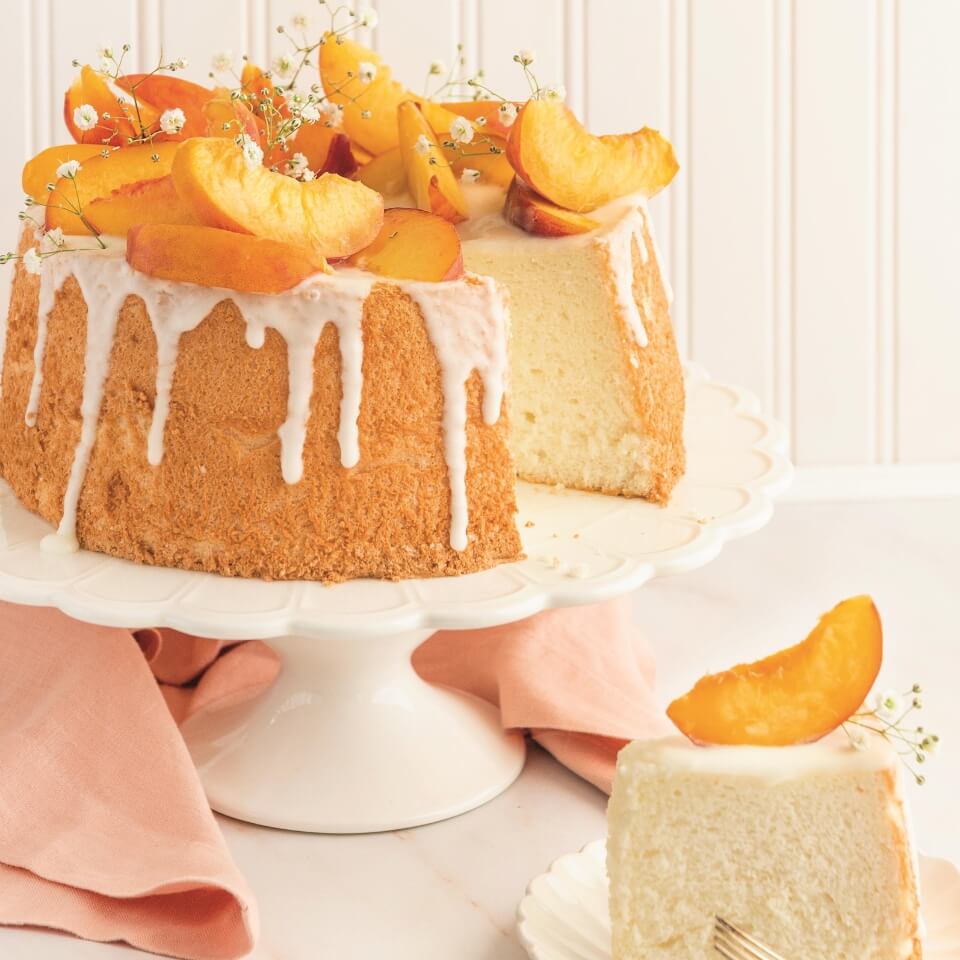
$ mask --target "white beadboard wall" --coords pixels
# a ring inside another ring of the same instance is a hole
[[[595,132],[617,132],[647,124],[662,129],[674,142],[683,168],[672,186],[652,203],[661,247],[676,292],[675,319],[682,350],[721,378],[749,386],[790,429],[803,492],[849,494],[960,492],[960,59],[954,54],[960,13],[957,0],[370,0],[381,21],[366,37],[413,89],[420,89],[428,62],[449,58],[460,41],[470,62],[484,66],[490,87],[520,96],[524,85],[511,55],[518,47],[533,47],[540,81],[565,83],[569,102]],[[90,59],[101,44],[133,43],[134,67],[156,62],[158,55],[189,57],[191,78],[204,81],[212,50],[229,49],[267,62],[285,43],[273,28],[301,11],[322,25],[326,16],[315,0],[5,0],[0,52],[7,91],[23,89],[23,98],[7,97],[0,200],[8,214],[7,245],[14,239],[21,162],[34,151],[66,138],[59,107],[75,58]]]

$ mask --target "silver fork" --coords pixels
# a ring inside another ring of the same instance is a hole
[[[762,943],[718,915],[715,919],[713,946],[716,952],[728,960],[785,960],[782,956],[769,947]]]

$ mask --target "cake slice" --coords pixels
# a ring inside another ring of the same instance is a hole
[[[854,751],[841,733],[817,743],[790,747],[699,747],[678,737],[629,745],[620,755],[609,812],[608,864],[614,960],[697,960],[715,957],[712,945],[713,920],[719,915],[788,957],[809,960],[901,960],[921,957],[916,872],[900,788],[898,754],[884,738],[870,734],[862,750]]]

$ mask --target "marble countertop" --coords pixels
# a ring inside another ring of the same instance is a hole
[[[929,766],[927,786],[909,789],[920,850],[960,862],[960,834],[955,825],[960,772],[960,716],[956,696],[960,670],[960,503],[960,499],[781,505],[768,529],[728,546],[717,560],[702,570],[648,584],[635,595],[635,618],[657,651],[662,701],[685,690],[701,674],[800,640],[819,614],[847,595],[872,592],[883,617],[887,641],[881,684],[906,688],[915,681],[925,686],[925,726],[943,734],[945,753]],[[559,856],[605,834],[605,797],[533,747],[524,773],[511,789],[484,807],[456,819],[412,830],[355,837],[314,836],[263,829],[222,818],[224,835],[259,899],[263,929],[255,960],[315,960],[319,957],[408,960],[521,960],[526,956],[514,933],[514,912],[528,882]],[[0,928],[0,957],[9,960],[115,960],[148,956],[120,946],[87,943],[49,932]]]

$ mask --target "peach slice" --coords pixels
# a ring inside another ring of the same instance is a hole
[[[477,128],[482,133],[505,140],[509,137],[510,127],[503,124],[499,110],[503,101],[495,100],[474,100],[462,102],[445,102],[440,105],[448,112],[455,116],[462,116],[472,121],[481,119],[485,122]],[[523,104],[519,102],[513,102],[514,106],[518,112]]]
[[[406,192],[408,187],[406,170],[400,148],[396,147],[374,158],[361,168],[358,175],[359,180],[385,197],[396,197]]]
[[[292,140],[288,141],[288,148],[278,166],[282,173],[282,165],[297,152],[303,153],[307,159],[309,168],[316,174],[327,173],[335,173],[347,177],[353,176],[358,168],[352,145],[348,137],[340,131],[321,122],[302,125]]]
[[[107,79],[86,64],[64,96],[64,117],[68,130],[78,143],[108,144],[114,146],[126,146],[130,138],[140,136],[142,129],[151,130],[159,119],[159,112],[145,100],[140,100],[137,109],[121,90],[114,91]],[[97,125],[88,131],[80,130],[74,119],[74,110],[84,104],[89,104],[97,111],[99,118]]]
[[[190,137],[205,135],[207,126],[204,110],[205,106],[216,95],[213,90],[181,78],[162,74],[130,74],[119,77],[116,85],[128,92],[136,91],[138,98],[147,102],[160,113],[166,110],[178,108],[184,111],[186,122],[180,135],[161,134],[160,138],[168,140],[182,140]]]
[[[330,101],[341,106],[343,110],[343,128],[350,138],[376,156],[398,145],[397,108],[401,102],[411,99],[412,94],[392,78],[390,68],[371,50],[351,40],[328,33],[322,39],[319,51],[319,69],[323,87]],[[376,75],[370,83],[364,83],[360,76],[360,63],[371,63],[376,68]]]
[[[48,229],[59,227],[66,233],[74,234],[86,232],[78,216],[70,210],[69,205],[76,206],[78,198],[85,215],[92,203],[98,199],[107,197],[126,185],[161,179],[171,173],[174,157],[181,145],[177,143],[137,145],[111,152],[108,157],[96,156],[84,161],[74,181],[63,178],[57,181],[55,190],[48,195],[45,224]]]
[[[205,129],[207,137],[235,139],[240,133],[245,134],[262,145],[264,140],[263,121],[256,117],[247,104],[240,100],[231,99],[230,91],[225,88],[216,88],[213,97],[204,105]]]
[[[126,259],[134,269],[156,277],[253,293],[282,293],[315,274],[327,270],[323,258],[311,256],[303,250],[272,240],[209,227],[155,224],[133,226],[127,234]]]
[[[561,101],[531,100],[524,106],[511,129],[506,153],[515,171],[537,192],[562,207],[579,212],[588,212],[621,196],[637,192],[652,196],[671,181],[678,169],[672,146],[659,132],[648,128],[629,134],[597,137],[586,131],[573,114]]]
[[[256,113],[254,105],[265,99],[271,100],[274,106],[283,117],[289,117],[289,108],[285,97],[278,92],[272,81],[261,68],[247,61],[242,68],[241,83],[244,92],[254,97],[254,101],[246,101]]]
[[[465,169],[474,169],[480,173],[479,183],[508,187],[516,175],[505,153],[506,142],[490,136],[488,144],[466,145],[465,154],[444,147],[444,151],[456,175],[460,177]],[[499,146],[503,152],[497,153],[483,153],[479,151],[488,150],[491,145]]]
[[[462,191],[451,166],[447,160],[434,132],[416,103],[407,101],[400,104],[397,110],[401,151],[410,191],[416,205],[419,209],[437,214],[454,223],[467,219],[467,210]],[[425,143],[426,150],[419,149]]]
[[[368,246],[345,261],[346,265],[393,278],[436,282],[456,279],[463,275],[463,266],[460,240],[456,228],[448,221],[436,215],[415,209],[403,208],[392,208],[385,211],[383,225],[376,239]]]
[[[822,618],[804,642],[755,663],[737,666],[723,673],[703,677],[688,694],[674,701],[667,710],[670,719],[692,741],[707,744],[746,744],[772,746],[796,744],[817,740],[838,727],[860,709],[878,675],[882,658],[882,629],[878,612],[869,596],[858,596],[842,602]]]
[[[126,184],[106,197],[96,199],[87,206],[85,212],[87,220],[102,234],[121,236],[126,235],[131,228],[139,224],[197,224],[188,206],[179,198],[170,175],[159,179]],[[69,229],[64,225],[64,233],[86,233],[85,228],[75,216]]]
[[[98,156],[104,148],[96,144],[82,144],[73,143],[49,147],[36,155],[24,165],[22,173],[22,188],[24,193],[40,203],[46,203],[48,196],[47,184],[56,182],[57,178],[56,172],[60,165],[71,160],[76,160],[83,164],[90,158]]]
[[[504,205],[504,218],[528,233],[546,237],[556,237],[584,233],[597,228],[600,224],[596,220],[560,207],[538,195],[519,179],[515,177],[507,193]]]
[[[241,233],[248,233],[304,248],[316,257],[345,257],[368,245],[375,239],[382,223],[384,202],[379,195],[361,183],[327,173],[310,182],[303,183],[259,165],[249,166],[237,145],[227,140],[214,138],[194,138],[181,145],[172,168],[175,187],[201,223]]]

